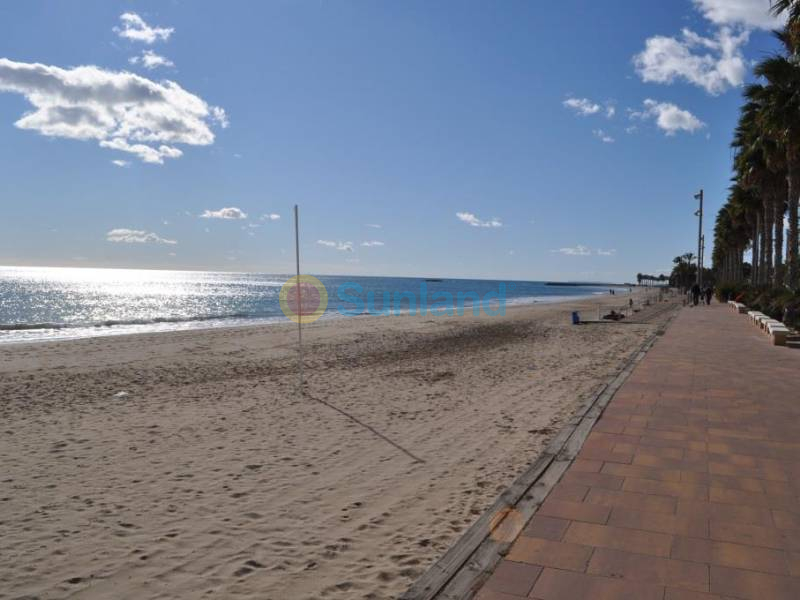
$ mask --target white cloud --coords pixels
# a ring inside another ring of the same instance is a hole
[[[602,129],[593,129],[593,135],[605,143],[614,143],[615,139],[609,135]]]
[[[247,214],[237,207],[226,207],[218,210],[205,210],[200,216],[201,218],[218,219],[247,219]]]
[[[35,108],[26,113],[14,124],[19,128],[33,130],[47,136],[83,140],[98,140],[100,146],[134,154],[144,162],[162,164],[165,158],[177,158],[183,154],[174,144],[211,145],[215,138],[209,124],[215,120],[224,126],[226,119],[224,110],[210,106],[202,99],[188,92],[172,81],[157,83],[133,73],[108,71],[95,66],[81,66],[68,69],[36,63],[23,63],[0,58],[0,92],[21,93]]]
[[[273,221],[278,220],[281,218],[279,214],[275,213],[269,213],[261,216],[261,220],[264,221]]]
[[[558,253],[571,256],[586,256],[591,255],[591,250],[587,247],[582,245],[578,245],[574,247],[566,247],[551,251],[551,252]]]
[[[480,227],[497,228],[502,227],[502,222],[496,217],[486,221],[479,219],[475,214],[467,212],[457,212],[456,215],[459,220],[474,227]]]
[[[741,86],[747,72],[747,64],[742,52],[742,47],[748,42],[749,30],[738,31],[724,25],[715,33],[713,38],[702,37],[688,29],[683,29],[680,37],[655,36],[646,40],[644,50],[633,58],[637,74],[646,82],[669,84],[680,78],[704,89],[710,94],[717,95],[732,87]]]
[[[167,41],[174,32],[174,28],[153,27],[147,24],[138,14],[127,12],[120,15],[121,27],[114,27],[113,30],[118,36],[136,42],[142,42],[146,44],[152,44],[157,41]]]
[[[340,242],[324,240],[318,240],[317,244],[333,248],[337,250],[342,251],[353,252],[353,243],[348,241],[346,242]]]
[[[587,98],[580,98],[570,97],[562,103],[565,107],[573,110],[578,116],[588,116],[597,114],[602,111],[608,119],[614,118],[616,111],[615,102],[611,99],[602,105]]]
[[[117,228],[109,231],[106,235],[107,242],[124,243],[152,243],[174,245],[178,243],[174,240],[166,239],[161,237],[154,233],[141,230],[136,230],[124,228]]]
[[[158,67],[173,67],[174,63],[170,60],[150,50],[144,50],[141,55],[132,57],[129,59],[129,63],[135,65],[140,64],[148,70],[152,70]]]
[[[130,164],[130,162],[125,160],[112,160],[111,163],[119,167],[128,167]]]
[[[218,123],[220,127],[224,129],[228,127],[230,123],[226,113],[221,107],[215,106],[210,107],[211,118]]]
[[[661,102],[651,99],[644,100],[644,107],[642,111],[630,111],[629,116],[633,119],[639,119],[644,120],[655,119],[656,125],[666,133],[670,137],[679,131],[686,131],[693,134],[696,130],[706,127],[706,125],[689,111],[682,109],[674,104],[665,102]]]
[[[384,242],[380,241],[373,240],[371,241],[365,241],[361,243],[361,246],[366,247],[376,247],[385,246]]]
[[[615,249],[599,249],[593,250],[586,246],[580,244],[573,247],[566,247],[555,250],[551,250],[551,252],[558,253],[570,256],[590,256],[594,254],[600,256],[613,256],[617,253]]]
[[[598,104],[593,102],[587,98],[577,98],[571,97],[563,102],[564,106],[573,110],[580,116],[587,116],[599,113],[603,108]]]
[[[378,224],[367,224],[364,226],[377,229],[381,229],[382,227],[382,225]]]
[[[769,9],[770,4],[769,0],[693,0],[696,8],[703,13],[705,18],[718,25],[738,25],[746,27],[770,30],[780,28],[784,22],[784,18],[777,18],[771,15]]]
[[[100,141],[99,145],[102,147],[134,154],[144,162],[158,164],[163,164],[163,158],[179,158],[183,153],[180,149],[166,145],[161,145],[156,148],[145,144],[132,144],[121,138],[115,138],[113,139]]]

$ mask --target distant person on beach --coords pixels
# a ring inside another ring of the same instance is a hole
[[[713,290],[710,286],[708,287],[707,287],[705,291],[705,295],[706,305],[710,305],[712,297],[713,297]]]
[[[697,306],[699,304],[699,300],[701,291],[699,284],[695,283],[691,288],[691,292],[692,302],[693,306]]]

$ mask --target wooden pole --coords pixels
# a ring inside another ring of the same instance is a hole
[[[300,270],[299,237],[299,212],[298,205],[294,205],[295,234],[296,268],[296,279],[298,310],[298,380],[298,390],[301,395],[303,394],[303,359],[302,336],[302,318],[303,312],[301,291]]]

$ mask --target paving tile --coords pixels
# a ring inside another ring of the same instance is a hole
[[[800,503],[796,497],[788,495],[781,495],[742,491],[733,489],[712,487],[709,494],[709,499],[714,502],[751,506],[767,507],[779,509],[791,512],[800,512]]]
[[[598,420],[593,429],[593,431],[612,433],[622,433],[628,423],[628,418],[614,417],[604,414],[602,418]]]
[[[800,536],[800,515],[786,511],[777,509],[773,509],[771,512],[775,526],[780,529],[786,529],[797,530],[797,535]]]
[[[748,600],[797,600],[800,596],[800,579],[712,565],[710,569],[711,587],[710,591],[714,593],[731,596]]]
[[[581,449],[577,457],[581,459],[597,460],[605,462],[613,462],[626,464],[630,464],[633,458],[633,454],[622,452],[614,452],[608,449],[594,448],[589,448],[585,449]]]
[[[582,572],[585,568],[592,553],[592,548],[584,545],[551,541],[545,539],[528,537],[523,535],[518,538],[507,555],[509,561],[517,562]]]
[[[595,504],[555,500],[547,499],[537,512],[538,515],[578,521],[603,524],[607,521],[611,511],[609,507]]]
[[[621,434],[597,431],[593,430],[587,437],[583,447],[594,447],[612,449],[616,444],[623,443],[637,444],[639,440],[639,436],[633,436]]]
[[[666,438],[655,436],[650,433],[645,433],[640,436],[639,444],[640,446],[665,449],[690,450],[705,452],[707,451],[707,442],[699,441],[679,440]]]
[[[709,485],[713,487],[725,488],[750,492],[761,493],[766,493],[766,485],[770,484],[785,485],[785,482],[777,482],[752,478],[721,475],[709,475]]]
[[[613,463],[605,463],[600,472],[623,477],[632,477],[665,481],[681,481],[681,471],[674,469],[665,469],[642,466]]]
[[[762,491],[768,495],[775,496],[783,496],[798,495],[798,490],[796,484],[787,482],[768,480],[752,480],[758,482],[762,489],[750,489],[745,491]]]
[[[697,471],[680,471],[680,482],[683,483],[692,483],[691,484],[708,486],[710,485],[711,477],[709,473]]]
[[[531,537],[546,539],[553,541],[560,541],[570,523],[568,520],[554,518],[543,516],[537,514],[532,518],[523,531],[523,535]]]
[[[758,467],[749,468],[727,462],[718,461],[713,459],[708,462],[708,471],[713,475],[726,475],[778,481],[788,481],[789,479],[786,473],[781,469],[772,467],[763,469]]]
[[[542,567],[523,563],[512,562],[508,560],[503,560],[497,567],[492,575],[486,583],[484,587],[499,593],[508,594],[520,597],[526,597],[532,588],[536,580],[542,571]]]
[[[618,507],[623,507],[648,512],[675,513],[677,499],[666,496],[622,491],[609,490],[598,488],[591,488],[586,497],[586,502],[603,506]]]
[[[671,558],[683,560],[751,570],[780,575],[788,575],[786,555],[782,550],[771,549],[698,538],[676,537],[673,543]]]
[[[564,541],[588,546],[602,547],[658,556],[669,557],[672,540],[672,536],[667,534],[586,523],[572,522],[564,536]]]
[[[666,496],[672,496],[679,498],[698,500],[708,500],[709,494],[709,490],[707,486],[681,482],[665,482],[634,478],[626,478],[622,490],[626,491]]]
[[[665,593],[664,600],[732,600],[716,594],[692,591],[683,589],[668,588],[667,587]]]
[[[571,469],[562,477],[562,482],[567,483],[579,484],[591,487],[598,487],[608,489],[617,490],[621,489],[624,479],[623,477],[618,476],[605,473],[594,473],[576,472]]]
[[[588,574],[598,575],[617,579],[658,584],[699,591],[709,591],[708,567],[694,562],[657,557],[602,548],[598,548],[593,554],[587,570]]]
[[[710,519],[710,539],[753,546],[778,549],[787,549],[791,547],[791,540],[787,538],[789,534],[776,528],[726,521]],[[797,539],[793,534],[791,537]],[[800,546],[800,539],[797,544]]]
[[[664,457],[653,454],[639,452],[634,455],[631,463],[638,466],[655,467],[665,469],[669,469],[695,471],[704,472],[708,471],[709,463],[705,461],[690,461]]]
[[[578,458],[573,463],[570,468],[570,472],[599,472],[603,465],[603,461],[598,461],[582,459]]]
[[[475,600],[519,600],[525,598],[525,596],[521,596],[509,594],[497,591],[487,587],[483,587],[475,597]]]
[[[792,552],[787,554],[787,561],[789,572],[792,577],[800,578],[800,552]]]
[[[700,516],[679,516],[670,514],[636,511],[624,508],[613,508],[607,525],[671,534],[703,538],[709,537],[709,527],[707,518]]]
[[[562,481],[562,482],[553,487],[553,488],[548,495],[548,498],[559,500],[563,500],[575,502],[582,502],[589,490],[589,486],[571,483],[566,483]]]
[[[663,600],[664,590],[662,586],[646,583],[630,582],[552,569],[545,569],[540,576],[529,596],[538,600],[580,600],[584,599],[599,600]]]
[[[679,499],[676,514],[680,516],[699,516],[722,521],[730,521],[765,526],[770,526],[772,522],[770,510],[764,507],[739,506],[731,504],[725,504],[700,501]]]

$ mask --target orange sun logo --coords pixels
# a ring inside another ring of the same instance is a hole
[[[327,290],[320,280],[310,275],[299,275],[291,278],[282,285],[279,295],[279,300],[282,311],[292,321],[302,323],[310,323],[320,318],[327,308],[328,300]]]

